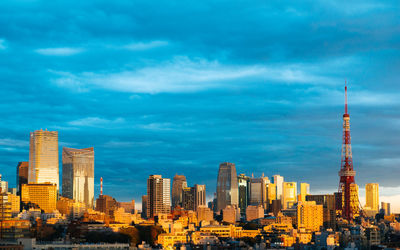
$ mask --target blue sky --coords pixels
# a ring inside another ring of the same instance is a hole
[[[28,160],[29,132],[40,128],[59,131],[60,146],[80,148],[95,146],[95,167],[96,191],[100,177],[104,177],[104,191],[120,200],[139,199],[146,191],[146,180],[149,174],[160,174],[171,179],[177,173],[186,175],[190,184],[206,184],[208,197],[215,192],[218,164],[224,161],[235,162],[239,173],[266,175],[280,174],[290,181],[309,182],[313,192],[337,191],[341,148],[344,79],[349,82],[349,107],[351,121],[354,167],[357,172],[356,181],[362,188],[368,182],[380,182],[382,196],[392,202],[399,197],[400,149],[400,87],[399,83],[400,49],[400,11],[397,1],[189,1],[26,1],[1,1],[0,6],[0,114],[0,173],[15,186],[15,168],[18,161]]]

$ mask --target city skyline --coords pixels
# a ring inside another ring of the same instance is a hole
[[[349,110],[351,118],[354,164],[361,197],[366,183],[380,183],[380,201],[392,203],[392,211],[399,211],[400,187],[397,180],[400,134],[398,130],[400,90],[396,83],[398,78],[398,32],[392,28],[400,25],[397,2],[376,3],[372,2],[344,3],[345,9],[333,3],[309,3],[307,9],[299,4],[288,6],[277,2],[266,5],[260,2],[247,3],[246,8],[233,4],[226,10],[226,3],[196,3],[176,9],[169,3],[160,3],[159,13],[146,12],[147,2],[125,3],[123,8],[104,2],[71,5],[61,1],[58,5],[48,4],[44,10],[33,2],[0,3],[1,12],[8,13],[0,16],[0,64],[4,66],[0,78],[2,84],[1,101],[3,119],[0,136],[0,167],[2,176],[11,186],[16,187],[16,166],[18,162],[29,161],[29,132],[42,128],[59,132],[59,163],[60,167],[62,147],[79,148],[94,147],[96,152],[94,184],[95,198],[100,192],[99,178],[104,177],[104,193],[122,201],[139,200],[146,192],[146,178],[155,173],[171,180],[176,173],[186,175],[189,186],[205,184],[209,201],[216,189],[218,165],[225,161],[235,163],[237,172],[255,176],[279,174],[289,181],[310,183],[311,193],[332,193],[337,191],[342,133],[343,88],[346,77],[349,84]],[[61,22],[56,28],[51,22],[58,14],[70,22]],[[218,13],[217,9],[225,10],[209,21],[209,12]],[[105,19],[101,13],[111,16],[115,22]],[[338,17],[335,25],[330,22],[332,16]],[[87,16],[84,21],[75,16]],[[380,20],[371,25],[370,19]],[[306,10],[319,9],[312,14]],[[266,12],[274,21],[264,17]],[[89,14],[88,8],[98,14]]]

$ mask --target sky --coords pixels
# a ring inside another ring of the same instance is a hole
[[[29,160],[29,133],[38,129],[56,130],[59,134],[60,155],[62,147],[82,148],[95,147],[95,189],[98,196],[100,176],[104,178],[104,192],[121,201],[136,200],[138,204],[146,190],[146,181],[149,175],[158,174],[172,179],[175,174],[185,174],[189,185],[206,184],[208,199],[215,191],[219,163],[226,161],[236,163],[237,172],[255,176],[281,174],[286,180],[311,183],[311,193],[335,192],[338,188],[342,135],[342,115],[344,111],[344,83],[347,79],[354,167],[357,173],[356,182],[360,185],[362,200],[365,183],[380,183],[381,201],[388,201],[400,213],[400,15],[397,1],[236,1],[215,0],[161,1],[136,0],[132,1],[50,1],[18,0],[0,1],[0,174],[15,187],[17,162]]]

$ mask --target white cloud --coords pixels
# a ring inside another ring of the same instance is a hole
[[[21,140],[15,139],[3,138],[5,139],[0,139],[0,145],[3,146],[21,147],[27,147],[29,145],[29,141],[27,140]]]
[[[59,48],[43,48],[35,50],[35,52],[42,55],[53,56],[69,56],[77,54],[83,52],[83,49],[79,48],[61,47]]]
[[[167,46],[169,43],[166,41],[165,41],[155,40],[157,41],[143,42],[132,43],[124,46],[123,48],[130,50],[138,51],[147,50],[155,48]]]
[[[102,88],[117,91],[137,93],[183,92],[190,92],[199,91],[212,88],[231,88],[239,85],[244,86],[244,79],[247,85],[252,80],[257,79],[262,82],[275,82],[292,83],[315,84],[332,84],[336,82],[332,79],[312,73],[312,69],[302,65],[271,66],[257,65],[238,66],[234,65],[225,65],[221,64],[217,61],[209,61],[202,59],[192,60],[186,57],[176,57],[171,61],[165,62],[160,64],[132,70],[126,70],[118,72],[106,72],[102,73],[86,72],[78,74],[73,74],[69,72],[51,71],[57,77],[53,80],[57,85],[77,90],[86,90],[92,88]]]
[[[5,50],[7,48],[5,39],[0,39],[0,50]]]
[[[121,124],[122,124],[126,121],[122,118],[117,118],[113,120],[110,120],[97,117],[86,117],[88,118],[84,118],[68,122],[69,125],[76,126],[96,127],[104,127],[113,126]]]

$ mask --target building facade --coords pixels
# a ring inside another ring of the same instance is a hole
[[[30,148],[29,159],[28,182],[29,184],[42,183],[49,183],[56,184],[57,190],[59,189],[59,172],[58,149],[58,131],[37,130],[30,133]]]
[[[186,178],[184,175],[178,175],[176,174],[173,179],[172,190],[172,207],[174,208],[177,206],[182,206],[182,196],[183,188],[187,187],[187,183]]]
[[[18,162],[17,169],[17,194],[20,195],[21,189],[21,185],[23,184],[27,184],[28,182],[28,178],[29,162]]]
[[[171,210],[170,186],[170,179],[164,178],[160,175],[150,175],[147,181],[147,197],[148,201],[147,206],[147,218],[152,218],[160,214],[169,214]]]
[[[377,183],[367,183],[365,188],[366,192],[366,203],[365,207],[367,207],[371,209],[372,210],[376,211],[376,214],[379,210],[379,184]]]
[[[297,183],[295,182],[284,182],[283,185],[282,204],[282,208],[285,209],[289,208],[294,205],[297,201]]]
[[[238,205],[241,210],[241,213],[244,214],[248,205],[249,197],[249,186],[250,178],[244,174],[239,174],[237,178],[238,180]]]
[[[276,199],[282,200],[283,189],[284,177],[283,177],[279,175],[274,175],[273,178],[273,182],[276,186],[276,197],[277,197]]]
[[[21,201],[24,203],[29,203],[36,204],[42,210],[46,213],[50,213],[56,210],[57,192],[57,188],[56,184],[46,183],[48,184],[23,184],[21,187]]]
[[[235,164],[226,162],[220,164],[219,169],[217,181],[217,212],[223,209],[229,205],[238,205],[238,186],[237,175],[236,171]]]
[[[64,147],[62,154],[63,169],[62,174],[62,190],[63,196],[85,204],[89,208],[93,208],[94,204],[94,148],[78,149],[68,148]]]

